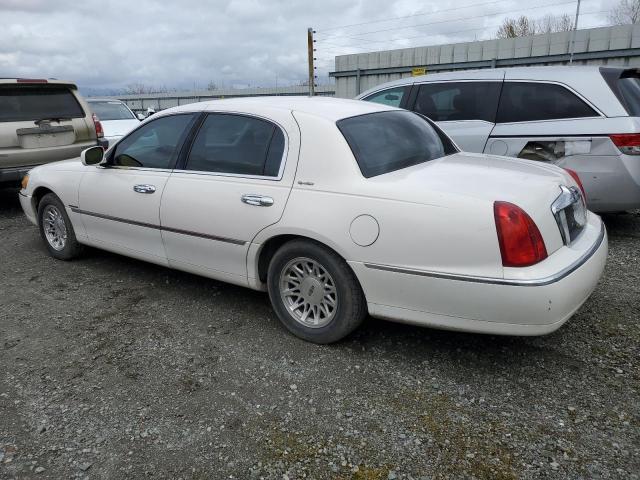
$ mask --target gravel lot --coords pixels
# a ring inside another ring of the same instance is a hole
[[[606,273],[593,296],[561,330],[544,338],[509,338],[442,332],[369,319],[351,338],[333,346],[316,346],[294,338],[283,330],[272,312],[266,295],[91,249],[82,259],[67,263],[48,257],[36,230],[23,216],[14,190],[0,192],[0,478],[338,478],[342,479],[445,478],[640,478],[640,212],[606,217],[611,251]]]

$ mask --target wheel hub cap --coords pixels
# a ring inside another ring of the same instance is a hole
[[[59,209],[53,205],[47,205],[43,213],[43,227],[46,239],[51,247],[58,251],[63,250],[66,244],[67,234],[66,225],[63,217]]]
[[[334,318],[338,303],[337,293],[334,281],[328,271],[317,261],[304,257],[300,257],[292,260],[285,265],[281,272],[279,285],[281,297],[291,316],[298,322],[305,326],[313,328],[320,328],[331,322]]]

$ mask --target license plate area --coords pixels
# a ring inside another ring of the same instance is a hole
[[[21,148],[26,149],[51,147],[69,145],[74,143],[76,139],[73,126],[69,125],[64,125],[60,126],[53,126],[30,128],[21,128],[16,130],[19,144]]]
[[[579,190],[575,187],[571,187],[561,186],[561,194],[554,202],[551,208],[559,228],[564,244],[568,245],[574,242],[584,229],[587,221],[587,212],[584,200]]]

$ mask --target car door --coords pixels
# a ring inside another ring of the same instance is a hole
[[[473,152],[482,152],[493,128],[500,90],[502,82],[500,79],[490,80],[451,81],[423,83],[414,87],[418,89],[415,101],[411,109],[432,119],[453,139],[462,150]]]
[[[96,246],[157,263],[166,264],[166,257],[161,237],[159,211],[161,198],[167,181],[188,131],[195,118],[195,114],[177,114],[158,118],[143,125],[121,141],[108,153],[106,165],[88,167],[80,182],[78,204],[76,211],[81,214],[89,241]]]
[[[581,178],[591,200],[598,200],[606,197],[608,192],[600,187],[607,184],[597,181],[605,176],[609,168],[608,158],[614,158],[607,150],[608,138],[593,134],[592,121],[603,117],[593,106],[563,85],[553,82],[510,80],[505,80],[499,104],[496,120],[496,125],[485,148],[486,153],[510,156],[551,163],[577,171]]]
[[[291,190],[299,146],[299,130],[289,113],[277,123],[257,116],[221,112],[207,114],[194,138],[188,155],[172,174],[165,188],[160,211],[163,228],[162,235],[169,263],[173,267],[238,284],[247,285],[247,253],[252,240],[260,230],[278,221],[282,215]]]

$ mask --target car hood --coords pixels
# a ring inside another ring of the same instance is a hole
[[[111,120],[101,121],[104,132],[105,137],[112,137],[123,136],[139,125],[140,125],[140,121],[136,119],[125,119],[123,120]]]

